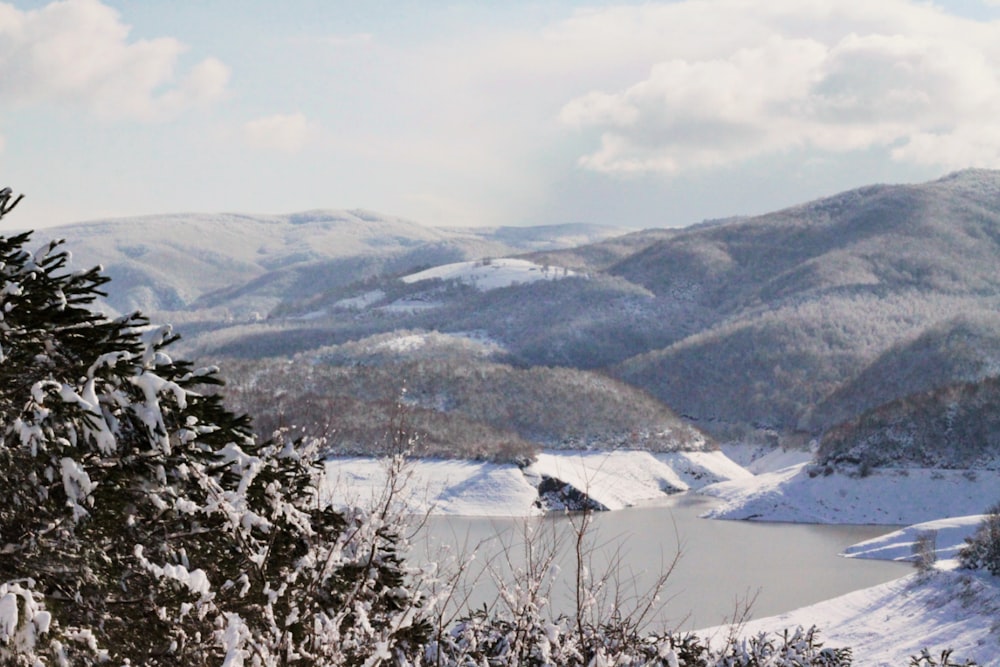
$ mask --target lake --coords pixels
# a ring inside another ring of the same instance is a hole
[[[681,494],[648,506],[594,514],[586,535],[589,571],[599,576],[611,571],[618,577],[619,586],[605,586],[627,600],[646,594],[680,550],[680,555],[661,597],[666,601],[649,630],[687,630],[727,623],[746,602],[752,599],[751,617],[759,618],[787,611],[900,577],[913,570],[909,565],[890,562],[849,559],[837,556],[848,545],[889,532],[892,527],[819,525],[709,520],[698,518],[718,501],[694,494]],[[477,553],[469,572],[480,578],[470,591],[469,603],[477,607],[496,598],[489,570],[508,580],[511,567],[525,568],[525,531],[531,532],[535,565],[557,544],[559,573],[551,594],[551,604],[557,611],[568,612],[575,608],[576,529],[583,515],[561,515],[527,519],[430,517],[416,552],[438,562],[450,554]]]

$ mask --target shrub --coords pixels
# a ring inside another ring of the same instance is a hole
[[[985,569],[995,576],[1000,576],[1000,502],[988,508],[982,522],[973,535],[966,539],[966,543],[959,552],[959,560],[962,567],[969,569]]]
[[[917,535],[912,547],[913,561],[915,567],[920,573],[924,574],[932,571],[937,558],[936,547],[937,531],[921,531]]]

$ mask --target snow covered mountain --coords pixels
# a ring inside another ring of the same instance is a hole
[[[83,223],[42,230],[35,239],[65,238],[78,266],[103,265],[115,286],[107,301],[119,312],[141,309],[146,312],[215,310],[208,317],[219,317],[222,312],[241,320],[255,313],[263,318],[279,303],[386,273],[396,273],[450,262],[565,247],[594,241],[620,233],[618,229],[594,225],[572,224],[525,228],[442,229],[362,210],[317,210],[285,215],[176,214]]]
[[[500,361],[522,367],[544,365],[603,371],[650,393],[720,440],[804,441],[883,403],[950,383],[976,381],[1000,370],[1000,172],[970,169],[921,185],[873,185],[762,216],[713,221],[681,229],[649,230],[616,236],[613,229],[587,226],[453,230],[434,229],[362,211],[318,211],[287,216],[169,216],[60,228],[80,264],[103,263],[113,278],[110,301],[119,311],[139,306],[180,325],[190,353],[206,358],[286,356],[400,331],[474,333],[498,347]]]

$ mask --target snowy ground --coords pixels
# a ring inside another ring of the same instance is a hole
[[[985,515],[966,516],[949,518],[919,523],[852,546],[845,550],[844,556],[852,558],[904,561],[911,561],[913,556],[912,550],[919,534],[931,533],[935,536],[936,552],[937,558],[942,561],[955,559],[966,538],[972,535],[983,520]]]
[[[905,665],[925,647],[938,659],[943,649],[954,649],[954,658],[975,660],[981,665],[1000,665],[1000,579],[981,572],[958,571],[955,557],[965,538],[976,530],[986,506],[996,501],[1000,492],[1000,473],[995,471],[911,470],[875,470],[865,477],[838,474],[810,476],[807,463],[704,487],[700,492],[722,499],[724,504],[708,513],[713,518],[819,523],[914,524],[845,549],[845,557],[909,561],[917,534],[932,531],[936,534],[937,570],[928,576],[913,575],[777,616],[754,620],[743,629],[744,636],[760,631],[817,625],[827,646],[851,646],[855,665]],[[704,630],[721,635],[723,628]]]
[[[810,476],[808,464],[803,463],[776,471],[704,487],[700,492],[719,498],[725,503],[708,514],[712,518],[813,523],[905,525],[949,517],[979,514],[1000,497],[1000,471],[977,470],[973,471],[922,469],[891,470],[875,469],[866,477],[837,474]]]
[[[751,477],[749,473],[719,452],[686,452],[655,454],[639,451],[597,452],[542,452],[534,464],[523,470],[514,465],[452,460],[418,459],[408,465],[407,501],[413,512],[471,516],[526,516],[542,512],[534,505],[538,495],[537,487],[543,476],[553,477],[584,492],[609,509],[619,509],[717,481]],[[335,458],[327,462],[327,478],[323,493],[335,504],[366,504],[385,487],[385,467],[381,461],[365,458]]]
[[[897,667],[910,664],[909,658],[927,647],[937,659],[943,649],[953,649],[955,659],[974,660],[983,667],[1000,665],[1000,585],[995,578],[981,572],[939,571],[923,579],[915,574],[878,586],[858,591],[784,614],[750,621],[742,630],[743,636],[785,628],[817,626],[821,630],[820,640],[828,647],[851,647],[855,665]],[[728,628],[711,628],[697,632],[706,636],[724,637]]]
[[[520,283],[524,284],[542,280],[553,280],[578,274],[565,268],[542,266],[526,260],[509,258],[499,258],[485,262],[481,260],[455,263],[435,267],[403,277],[401,280],[406,283],[413,283],[428,279],[457,280],[483,291],[505,287]]]
[[[914,536],[920,531],[933,530],[937,532],[938,569],[928,575],[915,574],[878,586],[858,591],[784,614],[751,621],[742,631],[744,637],[762,631],[814,625],[821,629],[821,639],[826,646],[852,647],[855,665],[898,666],[909,664],[909,658],[927,647],[937,659],[943,649],[954,649],[953,659],[974,660],[983,667],[1000,665],[1000,579],[987,573],[958,570],[954,556],[967,535],[971,534],[982,517],[972,516],[929,522],[903,529],[849,548],[845,556],[899,560],[910,557]],[[707,636],[725,637],[726,628],[711,628],[700,631]]]
[[[787,449],[782,447],[774,448],[763,445],[752,445],[736,443],[728,443],[721,446],[722,452],[729,458],[756,475],[766,472],[772,472],[797,464],[810,462],[813,458],[813,453],[805,449]]]

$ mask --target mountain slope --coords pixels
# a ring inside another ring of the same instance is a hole
[[[279,426],[303,426],[319,415],[333,416],[328,428],[322,430],[332,452],[350,454],[371,452],[372,443],[384,443],[386,434],[401,427],[416,436],[417,455],[504,460],[529,459],[538,449],[640,449],[658,452],[713,449],[715,443],[676,417],[668,407],[641,391],[600,374],[565,368],[518,368],[496,361],[499,348],[490,341],[431,332],[408,331],[378,336],[301,355],[293,360],[231,360],[225,364],[229,385],[226,393],[236,410],[255,414],[263,436]]]
[[[1000,179],[996,172],[968,171],[918,186],[873,186],[768,215],[690,231],[658,243],[616,265],[610,271],[665,298],[685,299],[710,323],[704,329],[665,348],[639,355],[618,367],[619,376],[654,393],[683,414],[703,420],[745,425],[749,422],[785,431],[801,428],[824,429],[844,415],[810,414],[810,408],[856,377],[897,342],[912,338],[945,320],[959,316],[984,317],[997,310],[1000,287]],[[881,392],[892,399],[912,389],[900,380],[900,387]]]
[[[1000,172],[970,169],[921,185],[873,185],[765,215],[716,221],[683,229],[649,230],[608,238],[609,229],[575,225],[534,229],[436,230],[363,212],[313,212],[296,216],[161,218],[130,227],[108,226],[78,234],[87,262],[101,259],[123,278],[112,285],[116,307],[146,303],[172,310],[167,318],[183,322],[189,353],[206,358],[288,356],[410,329],[462,335],[477,331],[497,344],[497,361],[522,370],[539,365],[603,371],[644,390],[721,439],[809,439],[886,401],[954,382],[974,380],[994,372],[1000,350]]]
[[[617,229],[592,225],[556,225],[540,228],[441,229],[367,211],[316,210],[284,215],[179,214],[90,222],[43,230],[35,235],[38,242],[57,237],[66,238],[79,267],[102,264],[117,286],[107,301],[117,311],[188,311],[206,308],[228,309],[241,320],[252,312],[264,317],[283,300],[314,294],[316,290],[351,283],[367,277],[473,258],[563,247],[604,238],[619,233]]]
[[[898,399],[868,411],[826,432],[816,458],[823,464],[897,468],[913,466],[929,468],[983,469],[1000,470],[1000,412],[995,408],[1000,402],[1000,378],[994,377],[977,382],[954,384]]]

